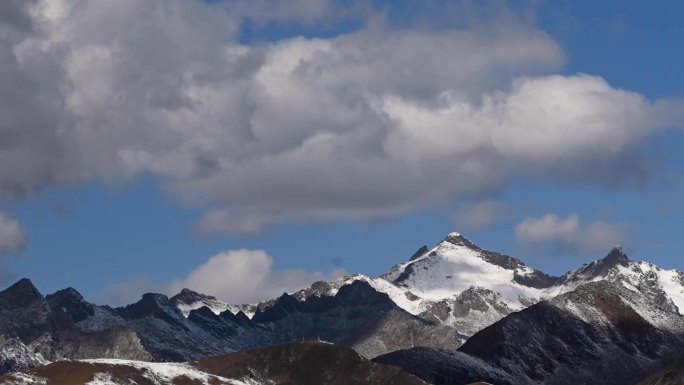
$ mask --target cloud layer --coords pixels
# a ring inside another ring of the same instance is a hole
[[[105,179],[124,179],[143,174],[157,176],[179,201],[209,208],[197,228],[204,232],[254,233],[284,222],[300,222],[369,219],[399,215],[452,199],[476,196],[500,190],[512,179],[526,177],[565,183],[617,184],[644,180],[649,172],[647,160],[640,156],[640,146],[654,131],[672,124],[677,103],[650,101],[636,93],[616,89],[599,77],[581,74],[570,76],[552,75],[563,66],[564,54],[555,41],[534,26],[505,17],[452,29],[393,28],[375,20],[352,32],[328,38],[292,38],[255,46],[239,42],[242,19],[267,21],[283,15],[285,22],[309,22],[332,17],[333,1],[298,1],[293,14],[277,12],[269,16],[263,2],[210,3],[180,0],[107,0],[92,2],[73,0],[7,1],[3,3],[0,37],[0,196],[15,197],[58,185]]]
[[[612,247],[623,244],[627,239],[627,226],[623,223],[610,223],[599,219],[589,223],[583,223],[577,214],[572,214],[564,218],[550,213],[543,216],[525,219],[516,227],[516,236],[523,245],[538,250],[549,250],[555,254],[574,255],[595,255],[607,252]]]

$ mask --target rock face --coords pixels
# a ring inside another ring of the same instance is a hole
[[[365,282],[357,281],[343,287],[332,297],[312,297],[305,301],[299,301],[288,295],[281,296],[273,306],[255,314],[252,321],[267,330],[272,330],[275,344],[304,339],[321,339],[353,347],[366,357],[372,357],[394,350],[412,347],[418,344],[455,348],[461,344],[461,338],[450,328],[431,323],[408,313],[394,304],[386,294],[378,292]]]
[[[501,301],[498,294],[490,290],[478,287],[470,287],[452,299],[447,299],[436,302],[420,315],[423,318],[429,320],[436,320],[439,324],[449,325],[455,328],[461,334],[467,336],[471,336],[481,330],[484,326],[492,324],[510,314],[513,310]]]
[[[104,309],[92,310],[95,306],[85,302],[75,290],[69,289],[44,298],[28,279],[22,279],[4,291],[0,293],[0,369],[3,373],[42,364],[46,362],[63,358],[107,357],[111,358],[124,357],[143,360],[152,359],[134,332],[124,326],[111,323],[102,328],[78,326],[86,319],[107,313],[106,317],[118,318]]]
[[[41,354],[36,353],[34,349],[24,344],[20,339],[15,337],[7,339],[4,337],[0,337],[0,373],[5,373],[18,371],[24,368],[38,366],[48,364],[47,360],[43,358]]]
[[[209,358],[189,364],[173,363],[152,363],[116,360],[63,361],[35,368],[22,373],[0,377],[0,383],[11,383],[17,385],[82,385],[100,383],[151,385],[185,384],[208,385],[265,385],[270,384],[293,385],[426,385],[423,381],[395,367],[376,364],[362,357],[351,349],[331,344],[315,342],[300,342]]]
[[[543,301],[524,310],[510,315],[473,336],[458,350],[459,355],[449,356],[450,353],[416,350],[391,354],[377,358],[377,362],[398,365],[434,384],[451,384],[446,379],[457,375],[463,383],[482,381],[500,384],[576,384],[581,383],[604,384],[632,384],[667,365],[672,359],[684,353],[684,318],[650,302],[642,295],[615,283],[602,281],[583,285],[571,292],[548,301]],[[424,359],[425,354],[436,356],[431,360]]]

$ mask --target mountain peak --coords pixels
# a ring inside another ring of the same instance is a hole
[[[42,298],[42,294],[38,290],[32,282],[32,281],[27,278],[22,278],[11,286],[2,292],[16,296],[25,296],[38,297]]]
[[[215,297],[199,293],[188,288],[184,288],[177,294],[170,298],[171,303],[183,303],[190,304],[196,302],[210,300],[216,300]]]
[[[619,245],[610,250],[610,252],[603,258],[584,265],[579,269],[568,276],[573,280],[581,280],[592,279],[598,277],[606,276],[611,270],[617,266],[621,266],[625,267],[629,265],[629,260],[623,249]]]
[[[445,238],[443,242],[447,242],[457,246],[461,246],[476,250],[480,250],[480,248],[476,245],[469,239],[461,234],[457,232],[450,232]]]
[[[602,262],[614,266],[619,264],[625,266],[629,261],[629,259],[621,246],[617,245],[611,249],[607,256],[596,262]]]
[[[83,297],[77,290],[72,287],[68,287],[68,288],[60,290],[54,293],[47,296],[47,297],[54,298],[52,297],[68,298],[72,299],[75,301],[81,301],[84,299]]]
[[[41,303],[44,307],[44,299],[42,295],[29,279],[23,278],[0,293],[0,308],[9,309],[16,309],[28,307],[37,303]]]
[[[64,312],[68,313],[74,322],[78,322],[87,319],[95,314],[95,306],[87,302],[79,292],[73,288],[69,287],[58,291],[52,294],[46,295],[46,300],[53,311],[60,312]]]

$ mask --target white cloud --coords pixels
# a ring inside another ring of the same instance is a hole
[[[28,234],[18,221],[5,215],[6,214],[0,213],[0,259],[5,256],[18,252],[25,248],[28,241]]]
[[[337,270],[329,274],[317,273],[311,273],[298,269],[275,270],[273,266],[274,261],[272,257],[262,250],[247,250],[243,249],[222,252],[212,257],[205,263],[194,270],[184,278],[173,282],[169,288],[169,293],[176,293],[185,287],[204,293],[213,295],[230,303],[253,303],[263,300],[277,297],[286,292],[292,292],[302,289],[319,280],[328,280],[337,278],[345,273],[341,270]]]
[[[291,293],[308,287],[316,281],[337,279],[347,273],[342,269],[336,269],[328,273],[306,271],[302,269],[275,269],[274,258],[261,250],[240,249],[220,252],[184,276],[169,282],[154,282],[144,278],[138,278],[131,281],[113,285],[95,297],[96,302],[117,306],[121,306],[137,301],[142,294],[149,292],[162,293],[171,296],[186,288],[205,294],[212,295],[229,303],[236,304],[256,303],[265,300],[275,298],[286,292]]]
[[[627,226],[622,223],[609,223],[599,219],[589,223],[582,223],[577,214],[572,214],[563,219],[557,215],[549,213],[540,217],[524,219],[516,228],[516,236],[523,245],[537,249],[546,247],[558,254],[593,254],[607,252],[611,247],[622,244],[627,240]]]
[[[522,177],[582,184],[612,184],[643,180],[649,172],[639,147],[656,130],[672,124],[677,102],[651,102],[638,94],[616,89],[599,77],[584,75],[566,76],[548,75],[562,67],[565,57],[557,43],[536,27],[507,19],[503,23],[495,19],[467,28],[425,30],[387,27],[373,22],[351,33],[329,38],[291,38],[265,45],[244,45],[237,40],[241,17],[274,19],[264,11],[264,2],[235,2],[234,8],[198,1],[170,0],[107,0],[91,2],[72,0],[7,3],[15,17],[1,25],[0,48],[0,64],[0,143],[0,196],[21,196],[42,188],[85,181],[149,174],[157,176],[180,201],[212,208],[197,226],[202,231],[256,232],[280,223],[366,219],[395,216],[448,200],[481,195],[505,188],[510,180]],[[331,2],[302,0],[286,21],[322,20],[328,17]]]

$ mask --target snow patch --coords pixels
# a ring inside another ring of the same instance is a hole
[[[657,272],[660,283],[662,288],[678,308],[679,314],[684,315],[684,287],[681,282],[682,278],[682,273],[676,270],[664,270],[658,269]]]
[[[43,378],[23,373],[15,373],[11,375],[11,381],[8,385],[47,385],[47,380]]]
[[[143,375],[155,384],[161,385],[173,383],[173,380],[180,377],[185,377],[193,381],[198,382],[204,385],[209,385],[217,383],[236,385],[251,385],[242,381],[217,376],[206,373],[199,370],[186,363],[160,363],[112,359],[90,359],[86,360],[81,360],[81,362],[119,366],[126,366],[135,368],[141,371]],[[111,381],[111,377],[106,374],[100,373],[100,381]],[[88,385],[109,385],[114,384],[113,382],[93,382]],[[97,376],[93,381],[99,380]]]
[[[113,380],[110,374],[106,373],[97,373],[94,375],[94,379],[86,383],[85,385],[120,385],[113,381]]]

